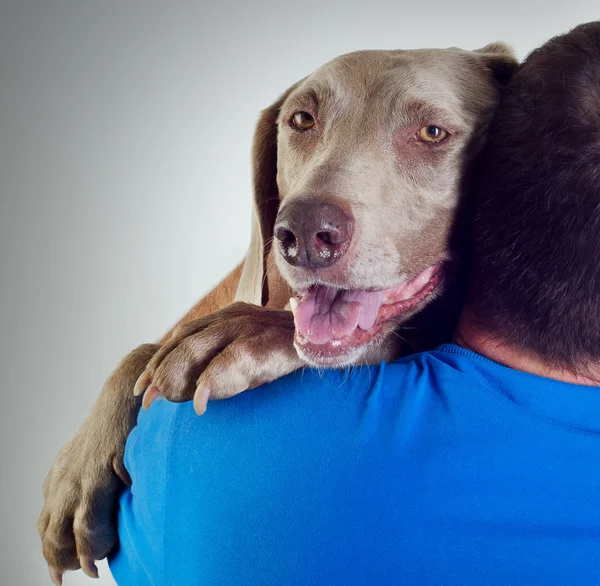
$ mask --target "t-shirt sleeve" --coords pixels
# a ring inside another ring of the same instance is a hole
[[[175,404],[160,399],[150,410],[140,412],[137,425],[130,434],[125,447],[125,465],[132,480],[132,486],[124,491],[120,498],[118,519],[120,547],[118,552],[109,560],[111,571],[119,584],[163,584],[164,542],[166,495],[168,484],[169,456],[176,443],[175,432],[177,428],[177,420],[183,410],[190,408],[190,404]]]
[[[366,367],[352,371],[319,371],[306,369],[262,387],[223,401],[211,401],[205,416],[197,417],[191,402],[178,404],[159,399],[146,411],[140,411],[137,425],[128,438],[125,454],[125,463],[132,479],[132,486],[121,495],[118,515],[120,548],[109,561],[112,573],[119,584],[196,584],[200,574],[208,578],[223,571],[214,552],[227,551],[234,547],[232,540],[249,538],[256,533],[255,520],[247,511],[248,499],[258,494],[271,501],[274,518],[287,518],[288,504],[278,496],[282,490],[290,491],[289,479],[297,478],[298,486],[312,457],[326,450],[334,432],[323,435],[310,430],[312,425],[336,427],[340,414],[340,401],[358,414],[367,395],[367,385],[376,378],[370,368]],[[190,543],[206,551],[202,561],[178,557]],[[230,534],[223,526],[224,517],[237,528]],[[352,397],[354,390],[361,395]]]

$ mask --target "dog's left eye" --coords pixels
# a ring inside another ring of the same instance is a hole
[[[422,142],[433,143],[439,143],[445,140],[449,135],[447,131],[440,127],[433,125],[427,125],[429,126],[422,127],[417,134],[416,138]]]
[[[299,111],[294,114],[291,119],[293,126],[300,130],[307,130],[315,126],[315,120],[313,116],[307,112],[303,111]]]

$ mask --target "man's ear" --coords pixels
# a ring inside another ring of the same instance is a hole
[[[480,55],[486,65],[491,71],[498,84],[505,85],[512,77],[516,72],[519,66],[519,62],[512,47],[502,42],[493,42],[480,49],[473,51]]]
[[[270,106],[261,112],[255,132],[252,151],[254,200],[251,237],[235,299],[259,305],[266,305],[268,298],[268,287],[266,267],[266,261],[271,245],[275,220],[279,209],[279,193],[277,183],[277,149],[278,119],[281,107],[289,95],[301,82],[298,82],[287,90]]]

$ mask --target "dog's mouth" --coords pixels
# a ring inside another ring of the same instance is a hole
[[[294,304],[295,332],[295,345],[300,355],[309,362],[318,365],[342,365],[351,363],[386,329],[386,325],[394,324],[407,318],[422,304],[440,288],[442,281],[442,265],[435,265],[425,270],[413,278],[391,289],[375,291],[359,290],[346,290],[324,285],[315,285],[300,293]]]

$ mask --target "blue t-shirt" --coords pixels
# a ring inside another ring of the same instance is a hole
[[[109,564],[119,585],[364,585],[600,585],[600,389],[564,383],[516,371],[452,344],[388,364],[337,371],[304,370],[229,400],[211,402],[204,417],[196,416],[190,403],[176,404],[160,401],[141,414],[127,444],[126,463],[134,485],[121,496],[119,520],[120,550]]]

